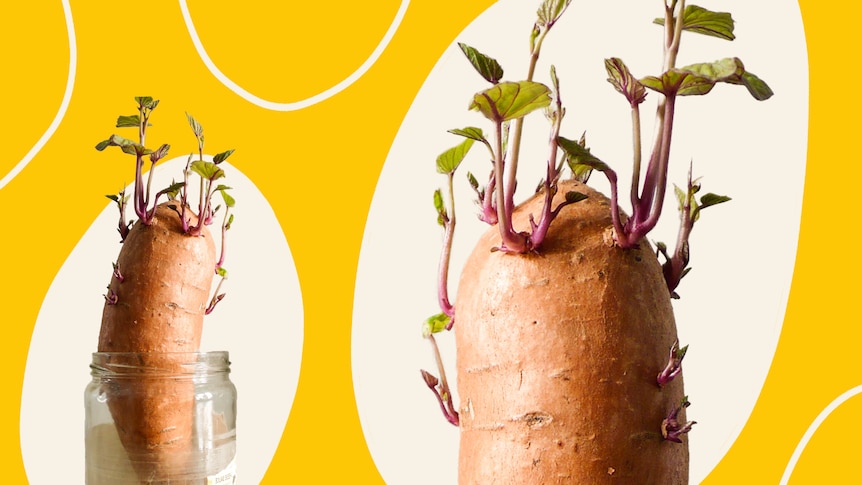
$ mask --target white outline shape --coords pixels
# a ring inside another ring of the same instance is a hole
[[[187,0],[179,0],[180,6],[187,29],[195,47],[200,57],[213,75],[224,85],[236,94],[257,106],[275,111],[292,111],[304,108],[325,100],[344,90],[365,74],[379,58],[387,47],[401,23],[409,5],[409,0],[402,0],[398,11],[385,35],[372,53],[360,67],[343,80],[330,88],[310,97],[296,102],[278,103],[263,99],[252,94],[241,87],[223,73],[219,69],[208,55],[196,31],[187,6]]]
[[[64,117],[71,99],[76,73],[77,56],[75,32],[69,0],[62,0],[64,14],[67,30],[70,51],[69,70],[64,95],[59,109],[53,120],[47,129],[36,143],[28,152],[0,181],[0,190],[23,170],[26,165],[31,161],[53,135]]]
[[[840,395],[828,405],[821,412],[811,424],[796,447],[787,465],[780,481],[778,485],[787,485],[790,478],[801,455],[808,443],[819,427],[828,417],[832,412],[845,402],[858,394],[862,393],[862,385],[858,385]]]

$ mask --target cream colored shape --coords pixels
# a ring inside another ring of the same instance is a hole
[[[70,51],[69,69],[67,79],[64,95],[60,106],[53,120],[47,129],[36,143],[28,152],[0,181],[0,190],[19,174],[41,149],[53,135],[66,113],[72,94],[76,72],[77,58],[76,39],[70,4],[68,0],[62,0],[64,16],[66,22],[68,39]]]
[[[389,28],[373,52],[357,70],[335,85],[315,95],[296,102],[280,103],[266,100],[255,95],[246,90],[233,81],[219,69],[208,55],[196,30],[187,5],[187,0],[179,0],[180,5],[185,23],[196,50],[204,63],[210,71],[220,82],[237,95],[259,107],[275,111],[294,111],[308,107],[332,97],[347,88],[360,78],[370,69],[383,53],[400,25],[409,5],[409,0],[402,0],[395,17]]]
[[[834,411],[848,400],[862,392],[862,385],[858,385],[840,395],[826,406],[811,424],[802,437],[793,452],[780,481],[778,485],[787,485],[799,459],[810,440],[822,424],[829,416]]]

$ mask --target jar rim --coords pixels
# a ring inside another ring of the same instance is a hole
[[[226,373],[230,372],[229,351],[207,351],[205,352],[93,352],[90,366],[92,375],[130,376],[143,374],[151,376],[192,375]]]

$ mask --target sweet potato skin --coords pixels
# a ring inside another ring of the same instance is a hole
[[[141,480],[164,480],[183,472],[193,434],[194,383],[187,375],[177,378],[188,359],[188,352],[199,352],[204,317],[209,300],[215,268],[215,245],[208,229],[204,228],[201,236],[185,235],[179,213],[179,202],[170,201],[158,206],[151,224],[136,223],[124,241],[117,263],[119,275],[112,276],[108,291],[117,300],[105,302],[98,345],[99,352],[135,353],[137,362],[122,364],[135,366],[135,371],[107,385],[104,390],[120,438]],[[191,212],[187,211],[193,225],[197,220]]]
[[[179,202],[170,201],[160,204],[150,225],[137,222],[125,239],[117,261],[118,269],[122,279],[113,276],[107,290],[116,296],[116,303],[105,302],[98,347],[99,352],[195,352],[199,349],[204,315],[209,301],[215,266],[215,245],[209,231],[205,226],[201,236],[190,236],[183,233],[182,224],[178,214]],[[192,223],[197,222],[190,210],[186,212]]]
[[[564,193],[574,189],[590,197],[562,210],[539,254],[515,255],[490,251],[501,243],[497,228],[491,228],[478,243],[465,266],[459,283],[455,324],[461,435],[459,462],[459,484],[648,484],[679,485],[688,483],[688,456],[687,437],[680,444],[662,440],[661,422],[683,398],[682,376],[660,389],[655,378],[667,362],[669,350],[677,338],[670,298],[658,262],[646,241],[638,249],[624,250],[613,246],[608,198],[581,183],[562,181],[555,204],[561,202]],[[539,215],[543,198],[537,195],[520,206],[514,213],[515,229],[526,230],[529,214]]]

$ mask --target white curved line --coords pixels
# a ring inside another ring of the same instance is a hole
[[[342,81],[328,89],[310,97],[296,102],[278,103],[263,99],[252,94],[241,87],[222,73],[209,56],[206,51],[195,29],[187,4],[187,0],[179,0],[180,5],[185,23],[194,45],[199,55],[212,74],[223,84],[236,94],[257,106],[275,111],[294,111],[310,106],[327,99],[347,88],[367,72],[383,53],[400,25],[409,5],[409,0],[402,0],[398,11],[392,23],[384,36],[373,52],[359,68]]]
[[[71,99],[76,73],[77,56],[76,45],[76,39],[70,4],[68,0],[62,0],[64,15],[66,23],[70,51],[69,68],[64,95],[60,107],[53,120],[47,129],[36,143],[27,153],[0,181],[0,190],[23,170],[23,169],[42,148],[53,135],[64,117]]]
[[[845,402],[856,395],[862,393],[862,384],[845,392],[834,400],[819,414],[806,431],[793,453],[781,479],[779,485],[787,485],[791,475],[802,453],[810,440],[819,427],[827,418],[832,412]]]

